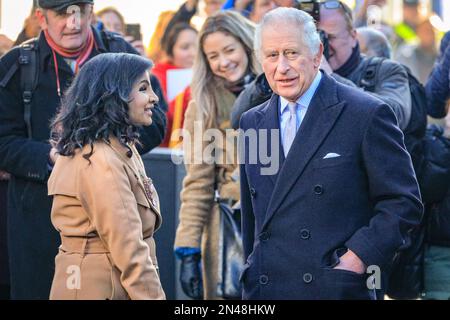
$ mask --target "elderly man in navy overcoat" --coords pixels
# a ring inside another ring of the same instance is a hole
[[[388,105],[360,90],[340,84],[319,70],[323,48],[313,20],[307,13],[291,8],[279,8],[268,13],[258,27],[254,45],[274,94],[269,101],[246,112],[241,119],[241,129],[245,132],[241,174],[241,189],[243,236],[246,265],[241,275],[244,299],[373,299],[385,290],[378,277],[385,278],[395,255],[411,243],[410,234],[420,223],[423,211],[418,185],[395,115]],[[265,139],[265,132],[279,132],[279,139]],[[266,146],[272,163],[258,156]],[[256,141],[248,132],[256,130]],[[374,271],[374,277],[367,278]]]

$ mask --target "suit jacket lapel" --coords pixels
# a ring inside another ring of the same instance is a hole
[[[317,150],[329,133],[343,109],[345,103],[338,100],[335,81],[324,74],[321,82],[309,106],[308,110],[296,136],[286,159],[280,170],[268,208],[265,219],[264,225],[267,224],[275,212],[280,206],[293,186],[299,178],[307,165],[315,154]]]

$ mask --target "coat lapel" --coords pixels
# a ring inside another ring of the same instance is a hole
[[[304,119],[298,131],[288,155],[280,169],[277,181],[275,185],[265,218],[264,225],[266,225],[276,211],[280,206],[324,140],[330,132],[346,104],[338,101],[336,82],[324,74],[321,82],[310,104]]]
[[[132,171],[138,181],[138,183],[144,194],[147,194],[143,179],[140,173],[134,164],[132,159],[127,157],[126,155],[129,150],[124,147],[118,140],[117,138],[110,138],[110,147],[121,157],[124,162]],[[160,212],[159,210],[146,195],[148,205],[152,208],[157,215],[160,216]],[[131,148],[132,152],[138,155],[136,148]]]
[[[257,129],[263,129],[267,130],[267,148],[266,150],[272,154],[274,153],[273,148],[271,141],[271,130],[280,130],[278,106],[279,96],[274,94],[269,101],[266,107],[261,111],[262,115],[261,120],[259,124],[257,124]],[[278,152],[278,159],[279,167],[280,169],[284,161],[284,155],[282,151],[281,134],[279,134],[278,140],[278,144],[279,148]],[[276,174],[272,175],[268,175],[271,182],[275,185],[280,171],[278,169]],[[257,140],[260,141],[260,138]],[[258,150],[259,152],[259,145]]]

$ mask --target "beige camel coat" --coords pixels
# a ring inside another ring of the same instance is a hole
[[[200,163],[186,163],[187,174],[183,182],[183,188],[181,195],[180,222],[176,234],[175,247],[186,247],[201,248],[204,292],[204,299],[217,299],[216,291],[218,276],[219,222],[219,213],[218,208],[214,201],[214,183],[216,179],[221,197],[235,200],[239,200],[239,185],[236,174],[238,166],[236,150],[227,150],[226,146],[216,146],[217,159],[229,159],[222,164],[209,164],[204,161]],[[198,141],[202,136],[194,136],[195,122],[202,118],[198,115],[197,106],[193,100],[188,107],[185,115],[184,128],[190,135],[190,143],[184,143],[184,150],[185,158],[192,159],[201,159],[200,153],[204,151],[208,143]],[[230,110],[236,98],[230,93],[220,98],[221,116],[218,116],[216,128],[220,129],[225,140],[225,129],[230,129]],[[202,147],[195,149],[195,138]]]
[[[55,270],[50,299],[166,299],[160,282],[153,234],[159,228],[161,221],[158,196],[150,180],[146,180],[145,171],[142,161],[135,148],[131,146],[132,158],[126,157],[129,149],[120,144],[117,139],[112,138],[110,143],[100,142],[94,143],[94,152],[89,162],[82,156],[90,151],[89,146],[77,151],[74,157],[59,156],[48,183],[49,195],[53,196],[53,205],[51,214],[52,222],[61,235],[62,243],[55,261]]]

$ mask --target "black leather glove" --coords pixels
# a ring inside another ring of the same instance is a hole
[[[203,293],[202,276],[200,267],[200,263],[201,257],[200,253],[195,253],[197,254],[188,255],[181,258],[180,282],[184,293],[189,297],[196,300],[200,300],[203,299]]]

